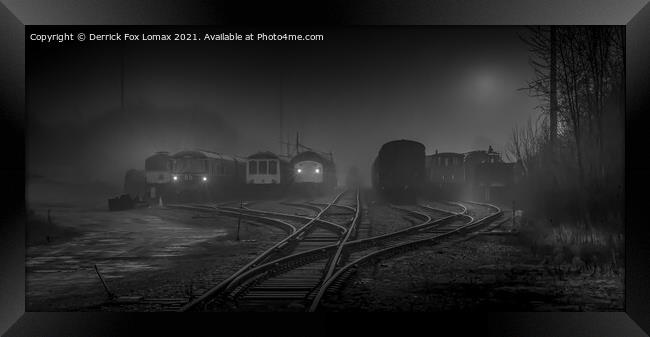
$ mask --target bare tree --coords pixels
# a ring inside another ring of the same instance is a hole
[[[542,122],[526,124],[513,130],[508,150],[511,155],[521,162],[526,176],[531,180],[551,182],[562,181],[575,187],[575,198],[579,200],[596,199],[603,195],[606,188],[622,184],[622,179],[623,113],[624,31],[619,27],[531,27],[528,34],[522,37],[531,54],[529,62],[534,71],[534,76],[525,88],[531,96],[539,97],[543,103],[538,107],[542,113]]]

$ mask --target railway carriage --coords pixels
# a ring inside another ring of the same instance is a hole
[[[506,163],[502,160],[501,155],[490,147],[486,150],[475,150],[463,154],[457,153],[437,153],[427,157],[427,181],[429,196],[442,199],[462,199],[489,202],[496,200],[504,202],[510,202],[513,187],[516,182],[516,174],[518,165],[514,163]]]
[[[160,151],[145,159],[145,175],[147,191],[146,197],[150,199],[155,200],[161,197],[165,198],[171,193],[170,186],[172,179],[173,158],[168,152]]]
[[[466,160],[466,167],[470,191],[476,200],[488,202],[498,201],[509,203],[511,199],[515,176],[515,163],[505,163],[498,152],[495,152],[491,147],[486,151],[474,151],[469,154]]]
[[[465,175],[464,154],[448,152],[440,153],[436,153],[426,157],[427,191],[429,196],[442,199],[462,199],[462,195],[465,184]]]
[[[373,188],[388,201],[398,203],[415,203],[418,195],[422,192],[423,187],[425,183],[425,148],[423,144],[409,140],[397,140],[386,143],[381,147],[372,167],[372,178]]]
[[[173,155],[174,162],[171,176],[173,189],[177,198],[183,201],[202,201],[215,200],[238,196],[245,181],[246,160],[242,158],[201,150],[182,151]]]
[[[262,196],[272,195],[277,196],[284,193],[293,180],[293,174],[288,160],[269,151],[254,153],[247,158],[246,169],[246,189],[249,195]]]
[[[145,173],[141,170],[131,169],[126,172],[124,182],[124,193],[135,199],[139,199],[144,197],[146,193],[146,182]]]

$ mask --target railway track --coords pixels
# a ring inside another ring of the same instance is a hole
[[[354,193],[347,193],[346,204],[340,201],[321,206],[325,210],[319,218],[328,220],[315,225],[313,230],[305,231],[303,235],[299,235],[293,243],[293,247],[289,247],[285,256],[277,260],[273,260],[266,264],[241,276],[239,282],[234,282],[227,290],[231,306],[234,310],[252,311],[261,310],[304,310],[309,304],[314,293],[331,272],[340,254],[340,249],[349,238],[359,220],[359,192]],[[337,232],[327,231],[327,221],[344,227],[345,231]]]
[[[501,216],[502,212],[498,207],[492,205],[467,202],[463,203],[455,203],[464,210],[457,213],[425,205],[417,205],[427,212],[435,212],[446,216],[434,219],[429,214],[418,211],[401,208],[403,211],[411,213],[424,219],[422,224],[399,231],[375,237],[349,242],[346,246],[346,263],[336,270],[336,272],[323,283],[310,306],[309,311],[316,311],[324,296],[338,292],[349,278],[360,265],[416,248],[425,244],[438,243],[455,235],[479,228]]]
[[[256,258],[230,277],[195,300],[182,307],[180,311],[203,309],[243,308],[278,305],[285,301],[295,302],[308,297],[310,290],[309,286],[316,287],[320,283],[329,267],[331,258],[335,256],[329,254],[333,247],[343,244],[357,221],[357,212],[341,211],[349,208],[332,207],[343,202],[351,203],[354,210],[358,209],[358,192],[350,198],[350,192],[342,192],[328,204],[321,207],[307,205],[319,213],[314,217],[309,217],[269,211],[254,210],[248,207],[233,208],[227,207],[199,207],[205,210],[210,210],[233,215],[237,214],[254,219],[287,224],[307,221],[301,227],[294,230],[291,234]]]
[[[439,242],[456,234],[460,234],[490,222],[501,214],[501,210],[492,205],[468,202],[451,204],[460,213],[423,204],[413,209],[392,206],[412,218],[420,219],[421,223],[392,233],[356,240],[362,212],[359,192],[352,206],[338,203],[344,193],[339,194],[330,204],[292,204],[292,206],[310,208],[319,213],[313,218],[299,215],[252,209],[248,203],[245,207],[235,208],[223,205],[219,208],[200,206],[204,210],[218,211],[230,215],[239,215],[253,219],[293,227],[289,236],[259,256],[230,277],[197,299],[182,307],[181,311],[200,309],[207,310],[221,310],[225,309],[249,311],[286,309],[315,311],[322,298],[327,294],[336,292],[359,265],[415,248],[421,245]],[[308,221],[300,230],[291,223]]]

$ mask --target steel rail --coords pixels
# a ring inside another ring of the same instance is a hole
[[[233,207],[220,207],[217,211],[221,209],[227,210],[235,212],[247,212],[254,213],[262,215],[273,216],[283,218],[312,221],[319,223],[325,224],[329,226],[334,227],[343,232],[347,230],[345,227],[330,221],[329,221],[315,217],[303,216],[283,213],[271,211],[258,210],[247,208],[242,209]]]
[[[344,208],[349,210],[353,212],[357,211],[356,210],[355,208],[350,206],[344,205],[336,205],[332,206],[335,207]],[[314,202],[309,202],[309,204],[319,206],[327,205],[326,204]]]
[[[265,251],[250,262],[241,268],[236,272],[209,290],[204,293],[196,299],[181,307],[179,311],[184,312],[196,307],[199,305],[205,305],[214,295],[227,288],[234,282],[239,279],[241,275],[245,274],[251,270],[256,268],[256,264],[264,259],[288,242],[302,233],[314,224],[316,219],[326,212],[327,208],[325,208],[315,217],[311,221],[289,235]],[[343,191],[335,197],[335,198],[330,204],[336,203],[346,191]]]
[[[379,255],[390,252],[431,241],[447,237],[466,229],[477,226],[485,222],[488,222],[496,218],[502,214],[501,210],[497,206],[490,205],[490,207],[498,210],[496,213],[490,214],[478,220],[471,221],[465,225],[444,233],[436,235],[426,238],[400,244],[382,249],[365,255],[349,263],[342,267],[323,284],[309,309],[310,313],[316,310],[322,298],[334,281],[350,268],[358,266],[359,264]],[[449,217],[455,217],[453,215]]]
[[[356,208],[354,216],[348,229],[345,234],[344,238],[337,243],[338,247],[333,257],[329,262],[329,266],[327,268],[327,272],[322,280],[326,281],[332,274],[338,263],[343,248],[345,244],[348,240],[351,234],[354,230],[360,220],[361,209],[360,192],[357,188],[356,195]]]
[[[250,275],[254,273],[259,273],[281,264],[281,263],[295,259],[298,257],[302,257],[319,252],[323,252],[337,246],[336,244],[317,248],[305,252],[288,255],[284,257],[253,268],[243,273],[232,281],[225,289],[227,291],[236,285]],[[337,202],[347,191],[343,191],[326,207],[309,223],[304,226],[295,233],[294,237],[297,237],[306,232],[306,228],[317,219],[326,213],[328,209]],[[285,241],[281,246],[288,242],[290,240],[283,240]]]

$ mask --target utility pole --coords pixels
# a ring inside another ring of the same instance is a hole
[[[299,146],[299,132],[296,132],[296,154],[299,154],[300,153]]]

